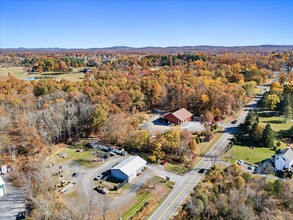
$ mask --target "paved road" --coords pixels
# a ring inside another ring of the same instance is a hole
[[[0,198],[0,220],[15,220],[18,213],[18,212],[22,212],[25,211],[25,194],[24,190],[21,189],[12,185],[12,183],[7,179],[9,179],[8,175],[4,176],[3,175],[4,182],[5,180],[6,186],[7,194],[1,197]]]
[[[221,137],[214,145],[210,150],[194,168],[193,170],[183,176],[181,182],[176,184],[175,188],[172,191],[167,198],[155,212],[151,215],[150,220],[165,220],[170,218],[174,214],[177,209],[184,201],[203,176],[207,169],[211,167],[215,161],[213,158],[215,158],[221,154],[226,146],[234,135],[237,130],[240,123],[243,123],[248,113],[248,110],[254,109],[257,103],[261,98],[261,96],[255,98],[252,102],[249,103],[248,107],[243,110],[240,114],[237,119],[238,122],[235,124],[227,123],[229,124],[223,124],[224,129],[223,134]],[[202,169],[204,169],[203,173],[197,172]],[[264,92],[263,90],[262,96]],[[268,87],[264,88],[267,89]]]

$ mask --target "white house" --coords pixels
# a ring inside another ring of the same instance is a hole
[[[3,180],[1,176],[0,177],[0,197],[6,194],[5,182]]]
[[[129,157],[118,164],[112,168],[111,169],[111,175],[114,177],[123,181],[127,180],[129,182],[139,174],[146,165],[146,161],[140,157],[138,156],[131,156]]]
[[[289,147],[285,149],[280,151],[280,152],[275,154],[274,157],[274,165],[277,170],[290,169],[292,167],[293,161],[293,150]]]

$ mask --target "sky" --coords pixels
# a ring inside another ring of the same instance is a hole
[[[142,47],[149,46],[194,46],[198,45],[231,46],[274,44],[279,45],[293,45],[293,0],[158,0],[35,0],[0,0],[0,48],[16,48],[20,47],[37,48],[59,47],[64,48],[92,48],[118,46]]]

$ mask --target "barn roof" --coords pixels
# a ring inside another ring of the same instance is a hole
[[[142,168],[141,167],[146,165],[146,161],[140,157],[138,156],[131,156],[129,157],[118,164],[112,168],[110,169],[113,170],[117,170],[117,169],[121,171],[127,175],[127,176],[131,176],[138,168]]]
[[[181,121],[183,121],[191,117],[193,114],[184,108],[182,108],[172,113],[172,115],[173,115]]]

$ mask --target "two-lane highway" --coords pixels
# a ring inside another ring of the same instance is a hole
[[[174,213],[177,209],[184,201],[203,176],[206,170],[210,168],[213,164],[213,157],[218,156],[222,152],[236,132],[240,123],[243,123],[248,113],[248,110],[254,109],[257,103],[266,90],[265,88],[261,95],[249,103],[249,107],[241,112],[237,119],[237,123],[233,125],[229,123],[225,125],[223,125],[224,131],[223,135],[220,138],[213,146],[210,150],[194,168],[188,173],[184,175],[181,182],[176,184],[176,186],[167,198],[155,212],[151,215],[150,220],[166,220],[170,218]],[[198,172],[202,170],[204,172]]]

